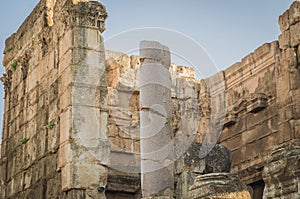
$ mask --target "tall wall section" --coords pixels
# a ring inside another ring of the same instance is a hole
[[[4,83],[5,89],[5,104],[0,165],[0,198],[105,198],[104,193],[98,193],[97,188],[101,185],[105,185],[107,180],[107,170],[105,164],[109,151],[106,143],[107,125],[107,112],[102,107],[106,104],[107,89],[105,77],[97,82],[104,87],[96,87],[86,79],[89,70],[105,70],[103,40],[100,33],[104,31],[104,22],[107,16],[105,8],[98,2],[85,2],[66,0],[41,0],[16,33],[6,40],[5,54],[3,62],[6,72],[1,79]],[[93,96],[86,95],[86,98],[97,99],[98,104],[94,103],[92,108],[99,115],[97,123],[101,132],[88,131],[83,133],[89,134],[95,133],[87,138],[93,139],[93,143],[82,135],[82,126],[76,124],[85,124],[87,121],[79,121],[80,117],[75,110],[91,110],[84,98],[81,99],[80,91],[89,89],[97,93]],[[92,146],[97,143],[104,148],[99,155]],[[91,148],[87,150],[86,143],[90,143]]]
[[[295,198],[299,197],[298,188],[299,164],[290,162],[299,160],[299,150],[296,154],[289,146],[292,145],[297,148],[300,137],[300,131],[299,127],[300,117],[300,102],[299,98],[300,90],[300,67],[299,63],[300,25],[300,2],[294,2],[289,9],[284,14],[279,17],[279,22],[281,33],[278,41],[263,45],[237,63],[224,71],[226,86],[226,98],[227,116],[224,129],[220,138],[220,143],[226,146],[232,150],[233,164],[233,172],[237,172],[244,181],[253,186],[254,190],[261,193],[266,185],[264,196],[266,198]],[[288,164],[277,162],[277,166],[272,162],[279,159],[290,163],[290,171],[286,171]],[[281,156],[277,155],[281,150]]]

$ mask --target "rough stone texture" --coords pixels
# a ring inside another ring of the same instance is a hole
[[[251,199],[251,197],[247,189],[247,186],[243,183],[242,183],[237,175],[235,175],[227,173],[215,173],[211,174],[207,174],[198,176],[195,180],[194,185],[190,187],[188,199],[216,199],[218,198],[237,199],[241,198],[246,199]]]
[[[232,172],[238,173],[242,180],[249,184],[261,181],[264,167],[270,159],[272,153],[272,149],[278,145],[299,138],[299,109],[300,77],[298,49],[299,42],[297,39],[299,36],[299,31],[294,31],[295,26],[299,26],[299,2],[294,2],[289,10],[279,17],[279,23],[282,33],[279,37],[279,42],[276,41],[269,44],[265,44],[246,57],[240,62],[225,70],[226,86],[226,102],[227,112],[225,127],[220,138],[220,143],[231,149],[233,159]],[[296,179],[292,176],[288,177],[292,179]]]
[[[16,33],[6,40],[5,55],[3,61],[6,71],[1,80],[4,84],[5,100],[0,166],[0,198],[96,198],[100,195],[95,191],[98,185],[107,183],[113,188],[107,192],[107,198],[140,198],[140,186],[137,182],[140,165],[140,143],[139,130],[140,126],[139,75],[141,61],[139,57],[110,51],[104,52],[103,46],[99,45],[103,39],[98,33],[104,31],[106,14],[102,5],[84,0],[60,0],[42,0],[37,6]],[[234,65],[210,78],[203,80],[195,80],[192,68],[170,64],[169,70],[172,80],[171,96],[172,100],[172,124],[175,152],[175,159],[179,159],[175,174],[175,195],[179,197],[194,180],[190,173],[194,168],[186,167],[185,174],[179,169],[181,157],[188,157],[186,143],[216,141],[230,149],[232,153],[232,173],[237,173],[241,179],[249,185],[264,180],[266,185],[265,198],[299,198],[299,179],[295,177],[299,169],[299,153],[288,144],[300,138],[300,57],[299,38],[300,16],[299,12],[300,2],[296,1],[279,19],[281,34],[277,41],[263,45]],[[101,131],[93,135],[93,127],[85,132],[74,128],[72,119],[75,112],[77,117],[84,115],[82,110],[97,112],[98,126]],[[104,75],[98,88],[86,77],[93,72],[94,61],[102,62],[101,69]],[[74,84],[77,72],[82,72],[78,84]],[[218,138],[218,132],[212,126],[222,129],[222,134]],[[224,115],[221,102],[224,98],[226,107]],[[78,95],[86,98],[74,98],[74,89]],[[283,151],[283,155],[276,155],[279,149]],[[225,89],[225,96],[217,94]],[[80,105],[74,110],[74,101]],[[80,63],[88,68],[81,70]],[[86,145],[91,146],[87,154]],[[116,167],[124,173],[116,172]],[[295,151],[295,154],[290,154],[290,150]],[[292,165],[290,169],[284,165]],[[271,173],[275,178],[269,178]],[[91,97],[95,91],[95,98]],[[104,71],[104,58],[106,62]]]
[[[176,161],[175,182],[176,180],[176,198],[188,198],[189,189],[193,184],[196,177],[200,175],[211,173],[225,173],[230,172],[231,164],[231,155],[229,150],[224,147],[220,145],[204,144],[196,143],[192,143],[186,152],[181,158]]]
[[[98,57],[102,60],[104,67],[104,50],[101,46],[102,39],[98,32],[104,30],[104,21],[106,17],[105,9],[100,3],[90,2],[74,4],[70,1],[60,1],[42,0],[18,30],[18,31],[6,40],[6,48],[3,63],[7,71],[1,79],[5,86],[5,105],[3,127],[3,134],[0,165],[1,169],[0,192],[0,198],[105,198],[104,194],[97,193],[97,187],[101,184],[106,184],[107,170],[101,164],[97,164],[90,154],[85,151],[76,138],[76,133],[80,133],[72,126],[74,121],[72,121],[74,104],[78,99],[70,97],[72,92],[81,90],[74,86],[76,72],[84,65],[88,67],[93,58],[88,54],[98,53],[103,55]],[[101,119],[103,129],[107,129],[105,114]],[[98,91],[104,93],[103,99],[105,99],[106,86],[102,83],[105,89]],[[99,44],[96,48],[90,48],[91,45]],[[87,83],[81,87],[88,88]],[[77,62],[82,59],[86,62]]]
[[[299,198],[300,196],[299,184],[300,182],[300,140],[295,140],[281,145],[272,150],[271,158],[267,162],[267,163],[264,167],[263,174],[263,178],[266,184],[263,199],[282,199]]]

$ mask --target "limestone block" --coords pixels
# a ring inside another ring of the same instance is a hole
[[[282,31],[282,35],[281,33],[278,38],[279,42],[279,45],[280,49],[285,49],[290,48],[291,44],[291,38],[290,31],[284,31],[283,33]]]
[[[68,44],[68,42],[66,46],[72,47],[72,46],[73,44],[75,48],[87,49],[94,50],[94,51],[104,53],[104,48],[103,39],[101,34],[97,29],[84,27],[77,27],[70,31],[73,36],[75,37],[71,38],[73,37],[70,38],[73,39],[72,44],[71,42],[72,45]],[[65,35],[68,37],[69,37],[69,35]],[[69,41],[71,40],[66,40]]]
[[[296,68],[298,63],[296,62],[298,62],[297,59],[297,49],[293,48],[289,48],[283,51],[283,58],[286,62],[288,65],[288,67],[292,67]]]
[[[223,140],[219,141],[224,145],[224,147],[231,149],[232,152],[233,150],[233,152],[240,148],[243,144],[241,141],[242,139],[241,134],[239,134],[235,136],[224,141]]]
[[[300,89],[300,70],[296,68],[291,68],[289,72],[290,72],[290,86],[291,90],[296,90]]]
[[[130,64],[131,68],[135,69],[140,67],[141,63],[140,61],[140,57],[135,55],[132,55],[130,58]]]
[[[292,129],[294,135],[296,139],[299,139],[300,137],[300,120],[291,120],[290,122]]]
[[[58,76],[62,76],[67,69],[68,68],[70,69],[72,66],[73,61],[72,63],[73,52],[72,50],[68,50],[66,53],[59,58],[58,71]],[[72,71],[69,70],[68,75],[69,75],[71,76],[67,78],[69,79],[72,78]]]
[[[68,163],[70,164],[66,164],[63,168],[62,166],[61,173],[61,177],[62,177],[61,179],[62,191],[66,191],[71,189],[75,186],[73,186],[74,182],[74,178],[75,168],[73,164],[72,163]]]
[[[59,196],[61,191],[61,185],[60,180],[61,176],[59,175],[56,176],[47,180],[47,185],[46,198],[54,198]]]
[[[290,6],[289,11],[289,16],[290,24],[295,24],[299,22],[300,22],[300,5],[299,1],[294,1],[294,3]]]
[[[39,159],[45,156],[47,152],[46,138],[45,134],[46,134],[45,130],[40,130],[39,134],[35,135],[37,136],[33,138],[36,144],[37,155],[37,159]]]
[[[57,169],[57,153],[54,153],[46,157],[45,158],[45,163],[46,161],[45,168],[45,175],[48,179],[49,178],[55,177]]]
[[[48,137],[47,152],[49,152],[53,153],[57,151],[59,147],[60,138],[60,134],[59,129],[60,131],[60,126],[57,124],[56,124],[53,129],[47,131],[48,133]]]
[[[117,87],[120,90],[128,91],[132,91],[132,92],[136,90],[139,86],[138,82],[137,81],[137,73],[140,71],[135,70],[130,68],[129,70],[124,73],[121,73],[121,77],[119,81],[119,83]]]
[[[107,184],[107,168],[106,168],[101,165],[94,164],[93,162],[89,162],[85,161],[86,162],[81,162],[75,163],[76,171],[76,173],[74,173],[74,188],[93,188],[97,191],[98,186]]]
[[[118,90],[114,89],[110,87],[108,89],[108,105],[111,106],[117,106],[119,103]]]
[[[241,182],[238,176],[232,174],[226,173],[212,173],[214,174],[199,175],[195,180],[194,185],[190,187],[189,195],[189,199],[216,198],[228,198],[237,199],[235,198],[251,199],[251,197],[249,193],[245,184]]]
[[[108,133],[109,137],[116,137],[114,138],[118,137],[119,133],[119,127],[118,129],[117,125],[113,124],[109,124],[108,127]]]
[[[121,192],[119,191],[130,193],[138,193],[140,190],[140,175],[139,173],[129,172],[125,172],[113,169],[109,169],[108,178],[108,180],[107,184],[109,188],[109,191]]]
[[[298,24],[293,25],[290,27],[291,43],[291,47],[295,47],[299,45],[300,43],[300,23],[296,23]]]
[[[33,138],[26,138],[29,139],[25,147],[25,149],[26,153],[23,153],[23,160],[24,160],[23,164],[23,168],[27,169],[29,167],[33,164],[34,161],[36,161],[37,155],[36,144]]]
[[[23,181],[24,185],[23,183],[24,189],[26,189],[30,188],[31,184],[32,174],[31,170],[28,170],[24,172],[23,175]]]
[[[299,120],[300,118],[300,104],[295,104],[293,107],[293,118],[297,120]]]
[[[74,155],[74,151],[72,150],[71,143],[67,142],[63,142],[65,143],[61,144],[58,152],[57,169],[59,170],[66,166],[66,165],[71,163],[73,160]]]
[[[168,69],[171,64],[170,59],[171,61],[170,55],[170,51],[168,47],[162,45],[158,42],[148,41],[142,41],[140,44],[140,58],[142,59],[146,59],[155,60],[159,62],[165,67]]]
[[[282,143],[291,139],[292,137],[291,131],[291,127],[289,123],[287,122],[283,122],[285,123],[279,124],[278,129],[278,135],[277,135],[280,141],[280,143]]]
[[[41,73],[38,72],[38,68],[36,68],[30,73],[29,74],[27,80],[28,85],[26,89],[27,92],[31,91],[33,89],[38,86],[37,83],[40,82],[41,82]]]
[[[290,26],[289,15],[290,17],[289,10],[288,10],[286,11],[280,16],[278,21],[280,28],[281,32],[288,31],[288,30]]]

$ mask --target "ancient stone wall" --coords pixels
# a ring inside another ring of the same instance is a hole
[[[111,51],[105,51],[101,34],[105,30],[104,23],[107,16],[105,9],[100,3],[76,0],[42,0],[15,34],[7,39],[3,64],[7,71],[1,79],[5,86],[5,104],[0,165],[0,198],[105,198],[104,192],[97,192],[98,186],[109,184],[109,188],[106,193],[106,198],[141,198],[140,181],[140,115],[139,77],[141,61],[138,56],[131,56]],[[279,40],[263,45],[234,65],[210,78],[203,80],[195,80],[192,68],[171,64],[170,71],[172,82],[171,94],[172,100],[172,125],[176,154],[175,175],[175,197],[185,197],[197,176],[192,172],[204,173],[203,163],[190,165],[181,160],[189,155],[180,153],[188,151],[189,143],[217,140],[232,151],[232,172],[237,173],[242,180],[253,186],[254,194],[261,194],[265,185],[264,198],[297,198],[299,192],[299,168],[299,157],[298,148],[300,136],[300,71],[299,67],[300,43],[300,3],[296,2],[279,19],[281,33]],[[223,127],[220,137],[208,133],[209,125],[212,120],[212,104],[219,101],[212,101],[213,93],[208,84],[218,82],[224,86],[226,108],[224,118],[220,115]],[[289,170],[287,165],[292,165]]]
[[[1,151],[0,198],[91,198],[104,197],[102,193],[98,193],[97,189],[100,184],[105,185],[107,174],[105,166],[102,166],[103,162],[97,163],[84,148],[85,140],[80,140],[80,127],[73,126],[76,122],[75,102],[77,107],[88,105],[73,95],[81,89],[92,87],[88,82],[81,82],[84,75],[80,75],[78,80],[79,68],[85,67],[85,70],[93,69],[92,64],[99,59],[104,69],[104,52],[101,34],[104,30],[104,21],[107,15],[104,7],[99,2],[90,2],[73,4],[70,0],[60,1],[42,0],[28,17],[16,33],[6,40],[5,56],[3,61],[6,71],[2,80],[5,86],[5,105],[3,127],[3,137]],[[98,88],[100,99],[100,92],[103,100],[98,100],[104,103],[107,93],[106,79],[101,84],[105,89]],[[107,112],[100,111],[101,125],[105,127],[102,133],[106,135]],[[100,104],[94,109],[99,110]],[[96,139],[102,135],[95,135]]]
[[[263,194],[255,192],[262,192],[264,188],[264,184],[262,174],[264,167],[267,166],[271,158],[272,150],[277,146],[299,138],[299,91],[300,86],[299,57],[299,31],[297,31],[299,18],[299,2],[295,2],[288,11],[279,18],[279,22],[282,33],[279,37],[279,41],[264,44],[253,52],[245,57],[238,63],[221,72],[219,76],[214,78],[221,78],[220,81],[224,81],[226,98],[226,116],[224,120],[224,127],[218,142],[231,149],[233,158],[232,167],[232,173],[238,173],[242,180],[246,182],[254,188],[255,194]],[[183,106],[180,99],[186,99],[191,98],[196,99],[199,106],[198,112],[200,117],[198,125],[197,135],[194,140],[202,143],[207,131],[208,124],[211,118],[210,105],[210,95],[207,86],[208,79],[199,81],[191,78],[193,75],[186,77],[179,73],[181,77],[172,76],[173,87],[173,119],[172,123],[173,127],[174,135],[182,133],[180,126],[182,123],[180,110]],[[138,73],[134,70],[130,72],[123,72],[135,68],[132,63],[136,63],[128,57],[124,60],[122,55],[120,61],[126,63],[128,69],[111,64],[108,74],[108,78],[111,85],[124,84],[119,82],[126,82],[131,85],[128,94],[131,98],[138,99],[138,86]],[[118,135],[117,143],[118,149],[127,146],[132,146],[126,150],[133,153],[139,151],[131,148],[139,149],[135,144],[139,145],[139,140],[135,138],[134,141],[130,139],[122,137],[114,128],[110,128],[109,135]],[[136,105],[129,105],[133,111],[123,118],[128,118],[126,126],[129,127],[129,123],[133,121],[138,121],[138,107],[138,100]],[[193,181],[193,179],[184,179],[184,183],[180,177],[178,179],[179,184],[186,186],[187,181]],[[180,168],[177,172],[177,176],[183,175]],[[179,71],[186,68],[175,67],[175,71]],[[130,57],[134,60],[138,60],[137,57]],[[130,144],[120,144],[125,141]],[[116,91],[112,90],[112,96]]]
[[[271,156],[272,150],[276,146],[294,139],[299,139],[299,132],[300,106],[299,95],[300,89],[299,50],[299,37],[300,15],[299,2],[294,2],[290,9],[283,14],[279,19],[279,23],[282,33],[279,37],[279,40],[262,46],[236,64],[224,71],[227,85],[226,90],[227,116],[224,129],[220,138],[220,142],[232,150],[233,162],[233,172],[238,172],[242,179],[248,183],[253,183],[262,180],[262,172],[264,167]]]

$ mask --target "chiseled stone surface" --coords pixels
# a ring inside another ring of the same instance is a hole
[[[247,189],[247,186],[243,183],[242,183],[237,175],[226,173],[214,173],[210,174],[200,175],[195,179],[194,185],[190,187],[188,199],[215,199],[219,198],[238,199],[244,197],[243,199],[251,199],[251,197]]]
[[[300,140],[295,140],[281,145],[273,149],[270,160],[265,164],[263,172],[263,178],[266,185],[265,187],[263,199],[267,199],[291,199],[289,198],[295,199],[300,197],[299,182],[300,184]]]
[[[37,6],[15,34],[6,40],[6,48],[3,62],[6,72],[1,79],[5,86],[5,103],[2,145],[0,165],[0,198],[61,198],[65,199],[78,198],[105,198],[104,193],[98,193],[97,187],[102,184],[106,184],[107,171],[106,167],[96,162],[87,151],[83,149],[82,143],[76,137],[76,133],[80,133],[73,128],[72,113],[72,105],[74,99],[71,95],[75,89],[80,93],[81,89],[74,87],[76,69],[80,68],[83,63],[78,61],[84,59],[88,65],[93,59],[93,52],[102,52],[102,60],[104,69],[104,50],[101,46],[102,38],[98,31],[104,31],[104,21],[107,15],[104,7],[98,2],[82,2],[75,5],[70,1],[41,0]],[[105,111],[101,115],[101,125],[107,130]],[[89,51],[81,47],[88,47],[98,42],[98,48]],[[101,89],[101,98],[106,99],[107,89]],[[78,27],[85,24],[85,29]],[[88,40],[81,38],[88,36]],[[85,85],[88,90],[90,85]]]

